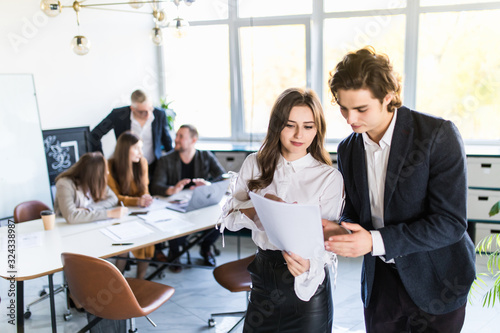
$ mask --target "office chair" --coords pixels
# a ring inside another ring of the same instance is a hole
[[[247,270],[248,265],[255,259],[255,255],[252,256],[226,263],[215,268],[213,272],[214,278],[221,286],[232,292],[237,292],[246,291],[247,295],[247,303],[248,301],[248,295],[251,289],[251,279],[250,274]],[[216,313],[211,314],[211,317],[208,321],[208,326],[213,328],[216,324],[214,317],[219,316],[242,316],[238,322],[228,331],[228,333],[234,330],[244,319],[247,311],[240,311],[238,312]]]
[[[40,219],[40,212],[44,210],[50,210],[51,208],[46,205],[42,202],[37,200],[33,200],[20,203],[14,208],[14,212],[13,217],[15,223],[20,223],[37,219]],[[30,307],[48,298],[51,295],[44,290],[39,293],[40,298],[32,302],[26,306],[26,310],[24,313],[24,318],[28,320],[31,316]],[[66,285],[63,283],[54,290],[54,295],[55,295],[61,292],[66,292]],[[68,306],[67,305],[66,312],[64,315],[64,320],[69,320],[72,316]]]
[[[124,277],[114,265],[105,260],[84,255],[69,253],[61,253],[61,259],[68,286],[72,296],[88,312],[97,317],[78,332],[85,332],[98,323],[102,319],[119,320],[130,319],[130,332],[135,332],[133,318],[145,316],[152,325],[156,327],[156,324],[147,316],[169,300],[175,291],[173,287],[150,281]]]

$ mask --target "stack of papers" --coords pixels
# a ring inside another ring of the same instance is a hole
[[[154,232],[148,228],[137,221],[122,223],[117,225],[113,225],[100,230],[101,232],[112,239],[118,242],[142,237],[149,234]]]

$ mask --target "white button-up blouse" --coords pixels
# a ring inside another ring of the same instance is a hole
[[[313,205],[319,205],[322,218],[330,220],[339,220],[343,203],[343,178],[338,170],[315,159],[309,154],[297,160],[289,162],[281,156],[275,171],[273,181],[268,187],[256,191],[256,193],[263,196],[268,193],[276,195],[286,202]],[[270,242],[257,217],[255,222],[250,219],[238,210],[253,207],[248,195],[248,181],[260,177],[260,171],[257,162],[257,154],[253,153],[246,158],[236,179],[232,186],[232,197],[225,206],[222,218],[222,230],[226,228],[235,231],[246,228],[251,230],[254,243],[263,250],[278,250],[275,246]],[[324,265],[332,265],[336,271],[336,255],[330,252],[325,251],[321,259],[310,259],[310,270],[295,278],[294,287],[296,295],[302,300],[309,301],[325,278]],[[312,221],[303,221],[307,223]]]

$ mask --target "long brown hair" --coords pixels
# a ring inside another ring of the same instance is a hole
[[[89,192],[95,203],[106,198],[107,180],[107,164],[103,155],[99,152],[91,152],[83,155],[80,158],[76,163],[67,170],[63,172],[56,177],[56,181],[64,177],[70,178],[75,184],[86,196]]]
[[[140,141],[140,138],[135,134],[130,131],[125,131],[118,138],[113,156],[109,160],[111,176],[117,181],[119,192],[122,195],[130,195],[131,182],[135,182],[137,188],[140,193],[146,192],[147,182],[145,173],[140,162],[134,163],[130,162],[130,147],[131,147]]]
[[[291,109],[296,106],[306,106],[310,108],[313,114],[315,126],[318,132],[307,150],[315,159],[325,164],[332,165],[330,157],[324,146],[326,131],[326,124],[322,107],[318,97],[315,92],[309,89],[294,88],[290,88],[281,93],[275,102],[271,111],[267,134],[263,143],[257,155],[257,162],[262,175],[258,178],[248,181],[248,187],[251,191],[264,188],[270,185],[273,180],[275,170],[281,154],[281,146],[280,135],[288,121]]]
[[[373,47],[368,46],[357,51],[347,54],[342,61],[338,63],[334,71],[330,72],[329,86],[335,102],[338,102],[338,89],[348,90],[369,89],[375,98],[382,103],[387,94],[392,93],[393,95],[391,102],[387,106],[387,111],[392,112],[402,105],[400,76],[393,70],[393,67],[387,55],[380,53],[376,53]]]

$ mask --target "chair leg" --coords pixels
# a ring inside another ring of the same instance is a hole
[[[151,323],[153,327],[157,327],[157,325],[147,316],[145,316],[147,320]]]
[[[135,318],[131,318],[129,319],[130,327],[128,331],[129,333],[133,333],[137,332],[137,328],[135,326]]]
[[[95,317],[95,318],[80,330],[79,329],[78,333],[84,333],[88,331],[103,319],[99,317]]]

